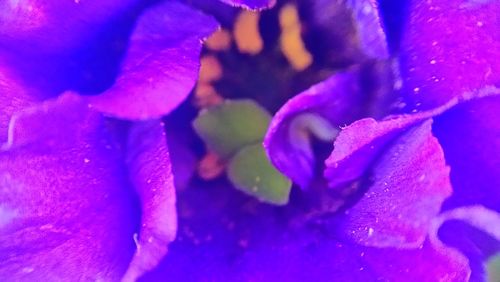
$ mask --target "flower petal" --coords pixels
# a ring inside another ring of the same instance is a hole
[[[135,281],[139,276],[155,267],[167,252],[168,244],[174,240],[177,228],[177,219],[175,203],[175,190],[169,154],[164,131],[164,125],[161,121],[136,122],[132,127],[129,138],[129,147],[128,164],[132,181],[140,197],[142,209],[141,228],[138,239],[136,252],[123,281]]]
[[[88,110],[87,105],[74,95],[64,95],[59,99],[25,111],[17,115],[17,124],[21,128],[12,130],[14,134],[5,150],[0,153],[0,247],[0,280],[119,280],[127,268],[134,251],[133,233],[139,222],[138,213],[134,192],[128,181],[128,176],[118,144],[110,135],[101,116]],[[63,121],[73,126],[58,127],[59,131],[39,132],[49,128],[54,122],[59,126]],[[61,119],[65,109],[69,114],[67,119]]]
[[[375,279],[395,281],[434,281],[439,279],[453,281],[466,281],[470,272],[467,260],[459,253],[427,241],[419,248],[414,249],[382,248],[366,247],[339,240],[331,234],[326,234],[321,225],[318,229],[312,221],[299,226],[286,224],[297,219],[286,217],[283,209],[277,209],[241,201],[231,187],[214,187],[210,189],[202,189],[195,188],[180,198],[180,208],[181,221],[179,237],[171,246],[169,254],[158,268],[144,277],[144,281],[156,281],[166,277],[173,280],[188,280],[192,281],[205,280],[270,281],[332,281],[371,281]]]
[[[219,0],[221,1],[232,6],[241,7],[253,10],[259,10],[272,7],[276,4],[276,0]]]
[[[365,69],[356,68],[351,71],[337,74],[290,99],[276,114],[272,120],[264,141],[264,145],[274,165],[282,172],[302,187],[307,187],[314,176],[315,162],[310,140],[311,133],[320,140],[327,141],[332,141],[337,133],[337,127],[350,123],[369,111],[364,103],[369,98],[374,99],[380,89],[376,87],[361,82],[374,73],[380,74],[369,66]],[[386,85],[382,81],[382,84],[381,89]],[[351,105],[362,105],[356,108]]]
[[[34,100],[28,89],[24,88],[22,84],[16,76],[6,66],[3,62],[0,62],[0,109],[2,109],[0,112],[0,143],[6,141],[7,135],[7,130],[10,119],[13,114],[18,111],[33,104]]]
[[[442,145],[447,162],[451,168],[451,179],[455,194],[446,202],[446,207],[450,208],[463,205],[481,204],[487,207],[500,211],[500,161],[500,121],[498,115],[500,111],[500,97],[497,95],[474,100],[460,105],[435,118],[434,132]]]
[[[383,155],[376,160],[371,172],[370,183],[367,184],[367,190],[355,204],[354,206],[348,209],[342,222],[342,229],[347,237],[362,245],[381,247],[416,248],[424,242],[434,217],[438,214],[444,201],[453,192],[449,179],[449,169],[446,165],[441,147],[431,131],[431,119],[420,124],[416,125],[403,132],[384,150]]]
[[[321,61],[321,64],[330,63],[337,67],[348,64],[364,62],[368,59],[387,59],[389,56],[385,34],[382,28],[376,1],[370,0],[338,1],[320,0],[307,0],[298,2],[301,8],[301,15],[308,29],[313,31],[304,35],[305,42],[311,50],[315,51],[315,57]]]
[[[500,4],[496,1],[433,0],[433,1],[412,1],[409,8],[409,19],[402,43],[402,72],[404,91],[409,104],[408,109],[426,109],[438,107],[453,98],[486,85],[496,85],[500,82],[497,75],[500,71],[500,61],[494,58],[500,57],[500,34],[498,30],[498,14],[500,14]]]
[[[324,174],[328,181],[330,187],[336,187],[354,180],[363,175],[368,167],[384,148],[388,144],[404,131],[417,123],[429,118],[437,116],[458,105],[474,100],[497,95],[500,91],[494,87],[485,87],[475,91],[466,93],[452,99],[445,104],[437,108],[427,111],[419,112],[415,110],[412,114],[408,114],[389,116],[380,121],[370,118],[361,119],[344,128],[339,134],[335,141],[334,150],[325,162],[326,168]]]
[[[121,71],[113,87],[101,95],[89,97],[92,107],[112,116],[129,119],[146,119],[158,117],[167,114],[179,105],[187,96],[193,87],[198,74],[199,62],[202,40],[218,27],[214,19],[175,1],[169,1],[155,6],[151,7],[142,14],[131,37],[129,47],[123,62]]]
[[[18,0],[16,1],[1,1],[0,6],[0,43],[9,48],[14,48],[19,52],[41,52],[52,53],[65,52],[79,46],[83,42],[100,32],[101,26],[115,20],[117,16],[133,7],[141,1],[135,0],[107,0],[67,1],[57,2],[37,0]]]

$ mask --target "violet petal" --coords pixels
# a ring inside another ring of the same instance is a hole
[[[193,87],[198,74],[199,62],[202,40],[217,28],[216,20],[177,2],[169,1],[155,6],[151,7],[142,14],[131,37],[128,49],[122,65],[122,69],[113,87],[100,95],[90,97],[90,102],[93,107],[107,114],[117,117],[129,119],[146,119],[158,117],[167,114],[180,104],[187,96]]]
[[[494,58],[500,57],[500,34],[498,30],[498,16],[500,12],[500,4],[495,1],[434,0],[436,1],[412,1],[410,5],[409,23],[406,23],[407,28],[403,36],[402,49],[402,72],[404,91],[407,99],[409,109],[428,109],[438,107],[454,97],[487,85],[498,85],[499,80],[497,75],[500,71],[500,60]],[[479,2],[475,6],[472,2]]]
[[[134,251],[133,233],[139,222],[137,205],[118,143],[111,137],[100,114],[88,111],[87,105],[74,95],[64,95],[57,100],[45,102],[42,106],[29,109],[17,115],[18,125],[25,129],[34,131],[22,132],[14,128],[15,135],[0,154],[0,256],[0,280],[119,280],[127,268]],[[66,122],[73,125],[60,127],[58,133],[50,129],[48,134],[39,132],[57,122],[58,126],[65,121],[60,114],[65,109],[70,112]],[[78,123],[74,123],[73,116],[78,116]],[[38,127],[43,123],[46,127]],[[24,137],[17,140],[16,136]]]
[[[141,275],[155,267],[167,252],[168,244],[175,239],[177,227],[177,219],[175,203],[175,190],[170,158],[164,131],[164,125],[161,121],[136,122],[132,127],[129,138],[128,166],[132,181],[140,197],[142,209],[141,229],[138,235],[136,252],[123,281],[133,281]]]
[[[99,32],[102,25],[114,20],[117,16],[133,7],[141,1],[135,0],[123,0],[119,1],[113,0],[64,1],[58,2],[33,0],[25,0],[21,1],[1,1],[0,6],[0,42],[6,46],[14,48],[19,52],[44,52],[51,53],[64,52],[79,46],[83,42],[89,39]]]
[[[447,162],[452,169],[450,175],[454,190],[453,196],[447,202],[445,206],[449,208],[464,205],[480,204],[500,212],[500,137],[500,121],[498,115],[500,111],[500,96],[491,96],[461,104],[435,118],[434,132],[442,145]]]
[[[0,61],[0,110],[0,143],[5,142],[7,137],[7,129],[12,115],[16,112],[26,107],[33,105],[33,97],[31,96],[29,91],[9,69]]]
[[[434,217],[439,213],[442,203],[453,192],[449,179],[449,169],[445,163],[443,152],[436,138],[432,135],[430,119],[421,124],[413,126],[394,140],[375,163],[370,173],[371,175],[367,190],[351,209],[349,208],[343,220],[342,229],[347,237],[362,245],[381,247],[416,248],[424,242]]]
[[[273,117],[264,141],[264,145],[274,165],[282,172],[302,187],[308,186],[314,174],[314,165],[315,161],[310,142],[307,137],[299,139],[291,136],[294,132],[293,123],[300,116],[311,114],[322,120],[333,129],[344,124],[351,122],[360,115],[361,108],[349,106],[355,104],[360,104],[364,96],[358,84],[360,77],[358,70],[353,72],[339,73],[301,93],[288,101]]]
[[[240,198],[230,187],[215,186],[216,189],[193,189],[180,197],[180,205],[181,223],[179,231],[179,239],[172,244],[169,253],[160,267],[145,276],[143,281],[156,281],[166,277],[173,280],[185,280],[194,281],[205,280],[270,281],[331,281],[333,276],[335,281],[371,281],[375,279],[395,281],[433,281],[447,278],[453,281],[467,281],[470,272],[467,261],[460,253],[428,240],[420,248],[410,249],[366,247],[340,240],[321,227],[316,228],[314,222],[305,222],[300,226],[287,224],[283,212],[264,205],[248,207],[248,201]]]
[[[276,4],[276,0],[219,0],[221,1],[232,6],[241,7],[253,10],[259,10],[272,7]]]

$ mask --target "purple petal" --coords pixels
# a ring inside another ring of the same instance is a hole
[[[352,208],[347,210],[342,226],[346,236],[363,245],[381,247],[415,248],[422,245],[426,237],[433,219],[439,212],[443,201],[453,192],[449,179],[449,169],[446,165],[441,147],[431,131],[431,119],[415,126],[400,134],[376,161],[372,170],[368,189]]]
[[[259,10],[272,7],[276,4],[276,0],[219,0],[221,1],[232,6],[241,7],[253,10]]]
[[[301,129],[293,126],[294,121],[300,116],[311,116],[318,120],[319,125],[333,138],[337,132],[336,126],[350,122],[359,115],[359,109],[349,106],[357,103],[361,103],[362,95],[358,82],[360,74],[356,73],[340,73],[323,82],[316,85],[288,101],[273,117],[264,141],[264,145],[274,165],[282,172],[302,187],[308,186],[314,174],[314,157],[308,136],[301,136],[296,132],[297,137],[293,138],[292,134]]]
[[[500,229],[497,227],[500,226],[500,214],[487,209],[482,206],[466,206],[447,211],[440,215],[437,223],[439,227],[439,236],[442,242],[459,250],[468,257],[472,271],[471,281],[485,281],[485,267],[484,263],[489,258],[500,251]]]
[[[371,65],[364,68],[357,68],[348,72],[335,74],[324,82],[319,83],[289,100],[276,114],[272,120],[264,141],[264,145],[274,165],[282,172],[302,187],[307,187],[314,176],[315,162],[309,135],[313,134],[317,138],[324,141],[332,141],[336,134],[339,127],[349,123],[364,115],[368,115],[372,109],[364,103],[368,100],[384,99],[376,96],[386,85],[385,81],[376,81],[381,84],[374,87],[361,82],[368,76],[372,76],[374,72],[378,75],[385,75],[377,67]],[[355,108],[351,105],[360,105]],[[382,105],[377,111],[381,111]]]
[[[304,40],[306,44],[314,53],[315,58],[321,60],[321,65],[330,64],[336,68],[356,63],[364,62],[368,59],[387,59],[389,56],[386,39],[382,26],[376,1],[370,0],[339,1],[319,0],[303,0],[298,2],[301,12],[301,18],[303,19],[308,31],[304,35]]]
[[[334,150],[325,162],[326,167],[324,175],[328,181],[330,187],[337,187],[341,185],[352,181],[362,176],[368,167],[384,148],[388,144],[392,141],[400,134],[417,123],[432,117],[437,116],[459,104],[478,99],[498,95],[498,89],[491,87],[486,87],[476,91],[468,93],[455,97],[440,107],[427,111],[422,112],[412,111],[415,113],[411,114],[389,116],[380,121],[370,118],[361,119],[344,128],[339,134],[335,141]]]
[[[352,181],[362,176],[375,159],[388,144],[410,127],[432,116],[433,112],[426,112],[418,114],[412,115],[395,116],[379,122],[370,118],[362,119],[355,122],[342,130],[336,139],[332,153],[325,162],[325,177],[328,181],[330,187],[337,187]]]
[[[443,148],[447,162],[451,168],[451,179],[455,193],[447,202],[446,207],[454,207],[464,205],[480,204],[500,211],[500,125],[498,114],[500,110],[500,96],[491,96],[461,104],[435,118],[434,131]]]
[[[5,65],[0,62],[0,110],[0,143],[6,141],[7,135],[7,130],[10,119],[13,114],[18,111],[33,104],[33,98],[30,94],[29,90],[25,88],[19,80]]]
[[[136,5],[140,1],[134,0],[124,0],[120,1],[112,0],[63,1],[57,2],[37,0],[24,0],[20,1],[1,1],[0,6],[0,42],[8,47],[14,48],[19,52],[40,52],[55,53],[72,49],[99,33],[102,25],[116,19],[116,17]]]
[[[488,85],[498,85],[499,80],[497,75],[500,71],[500,60],[494,58],[500,57],[500,34],[498,30],[498,16],[500,12],[500,4],[496,1],[474,1],[452,0],[435,0],[433,1],[413,1],[410,5],[409,20],[402,44],[402,58],[404,89],[409,105],[409,109],[427,109],[437,107],[445,103],[452,98]]]
[[[191,90],[198,75],[200,49],[201,51],[202,40],[217,28],[215,20],[180,3],[168,1],[157,6],[153,6],[143,13],[137,24],[130,40],[130,44],[120,73],[113,87],[101,95],[91,97],[90,100],[93,107],[112,116],[129,119],[145,119],[158,117],[167,114],[179,105],[187,96]]]
[[[177,218],[175,204],[175,190],[169,154],[164,131],[164,124],[158,120],[133,124],[129,138],[129,149],[128,164],[133,184],[140,196],[142,209],[141,228],[138,239],[136,252],[124,279],[126,281],[133,281],[141,275],[155,267],[166,253],[168,244],[174,240],[177,228]]]
[[[175,196],[168,152],[162,124],[154,121],[134,124],[131,130],[127,163],[123,151],[123,142],[117,139],[116,125],[96,112],[90,111],[85,100],[74,94],[66,94],[55,100],[51,100],[15,115],[10,123],[8,143],[3,146],[0,157],[0,199],[0,278],[19,280],[69,280],[120,280],[126,272],[124,279],[133,279],[155,266],[164,255],[168,244],[175,237],[176,225]],[[142,207],[142,219],[137,200],[137,193]]]
[[[181,196],[179,206],[181,221],[178,239],[172,245],[169,253],[159,268],[145,276],[143,281],[156,281],[164,279],[197,281],[201,280],[272,281],[332,281],[370,281],[374,280],[407,281],[433,281],[437,280],[466,281],[470,272],[467,261],[461,254],[427,240],[421,248],[411,249],[365,247],[340,240],[320,226],[316,228],[314,222],[304,222],[300,226],[289,224],[298,218],[287,218],[283,209],[278,210],[260,205],[256,206],[246,200],[242,202],[231,188],[218,186],[213,189],[194,189],[185,191],[188,195]]]
[[[126,168],[121,158],[120,148],[109,134],[100,115],[88,111],[86,105],[73,95],[66,95],[55,101],[46,102],[40,107],[30,109],[17,116],[19,127],[35,131],[16,134],[10,143],[9,150],[0,152],[0,280],[7,280],[110,280],[119,280],[127,268],[135,248],[132,236],[139,222],[134,193],[128,182]],[[56,122],[62,124],[60,112],[65,109],[72,115],[65,121],[73,125],[62,127],[56,136],[54,129],[48,134],[39,132]],[[17,143],[15,136],[23,136],[22,143]],[[78,116],[78,123],[74,123],[74,116]],[[42,128],[38,126],[42,123],[46,125]],[[27,126],[33,122],[34,127]],[[56,110],[55,116],[51,110]],[[34,135],[28,138],[29,133]]]
[[[355,1],[351,1],[353,16],[355,20],[356,28],[359,34],[360,44],[362,49],[370,58],[385,59],[389,58],[386,37],[382,28],[378,8],[378,3],[374,0],[357,0]]]

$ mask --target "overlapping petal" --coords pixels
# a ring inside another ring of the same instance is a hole
[[[345,222],[347,234],[358,242],[370,245],[394,245],[417,244],[422,241],[432,219],[438,214],[442,204],[451,194],[451,186],[458,188],[449,201],[462,201],[462,205],[475,203],[464,201],[460,194],[460,187],[475,182],[475,177],[460,170],[460,166],[455,167],[454,158],[462,159],[453,155],[449,159],[447,154],[443,155],[443,151],[457,150],[453,146],[449,147],[448,143],[437,143],[444,134],[437,134],[437,139],[433,138],[429,126],[427,131],[418,133],[407,141],[402,136],[419,127],[419,124],[432,117],[440,121],[439,128],[443,126],[443,119],[464,107],[468,109],[477,104],[493,108],[497,107],[490,101],[498,97],[495,89],[480,91],[464,100],[455,100],[439,108],[430,111],[407,115],[393,116],[379,122],[369,119],[359,120],[343,130],[335,141],[335,148],[326,162],[325,176],[331,187],[336,187],[364,176],[371,175],[362,196],[350,210]],[[478,187],[466,187],[480,191],[479,197],[495,195],[494,175]],[[481,155],[474,154],[474,146],[471,146],[469,153],[480,159],[469,159],[468,166],[478,166],[482,162]],[[445,165],[451,166],[451,171],[460,175],[463,184],[452,177],[448,180],[448,170]],[[474,123],[478,120],[468,119],[475,113],[469,111],[461,124]],[[423,138],[428,138],[427,143],[430,147],[414,147]],[[488,131],[482,130],[487,136],[495,136],[495,127]],[[481,174],[493,174],[496,168],[491,167]],[[496,162],[496,157],[491,160],[485,160],[487,165]],[[493,156],[498,155],[497,148],[492,148]],[[471,190],[462,188],[463,193],[471,194]],[[381,236],[376,231],[377,227],[383,229]],[[468,149],[461,147],[464,151],[460,154],[467,154]],[[465,199],[477,197],[469,194]]]
[[[62,280],[73,279],[88,280],[120,280],[127,269],[136,277],[153,266],[165,252],[166,245],[175,235],[175,200],[166,145],[161,129],[149,126],[148,135],[138,129],[145,125],[137,125],[131,140],[141,139],[142,145],[132,148],[128,168],[123,143],[115,133],[115,127],[99,113],[89,110],[87,103],[75,94],[66,94],[55,100],[51,100],[17,113],[11,121],[8,142],[4,145],[0,154],[0,252],[2,260],[0,264],[0,277],[4,280],[38,280],[43,279]],[[135,238],[139,232],[139,246],[146,246],[136,251]]]
[[[363,66],[355,67],[348,71],[339,73],[301,93],[288,101],[273,117],[264,141],[264,145],[274,165],[282,172],[302,187],[307,187],[315,176],[316,162],[311,143],[312,136],[322,141],[331,142],[336,136],[339,129],[357,119],[368,115],[379,116],[385,113],[390,103],[389,98],[383,94],[392,87],[389,70],[387,64],[368,64]]]
[[[181,217],[179,239],[171,245],[170,253],[162,263],[162,267],[145,276],[143,281],[155,281],[165,276],[173,280],[216,280],[273,281],[277,280],[296,281],[312,280],[323,281],[370,281],[374,279],[397,281],[432,281],[439,279],[454,281],[467,281],[470,271],[467,259],[459,253],[427,238],[421,247],[412,249],[366,247],[335,236],[339,230],[331,232],[321,224],[299,218],[287,217],[290,213],[260,205],[254,207],[250,202],[242,206],[241,199],[231,190],[224,187],[210,187],[209,191],[202,189],[195,189],[180,197]],[[341,229],[338,225],[332,229]],[[288,211],[294,208],[288,207]]]
[[[407,130],[386,146],[385,152],[378,157],[368,173],[370,175],[361,188],[366,191],[354,205],[346,211],[344,218],[341,222],[343,232],[351,239],[363,245],[381,247],[415,248],[421,246],[425,240],[432,221],[440,211],[442,203],[451,194],[452,190],[449,178],[449,169],[445,164],[443,152],[436,138],[432,136],[430,119]]]
[[[318,137],[327,141],[332,141],[338,130],[338,126],[351,122],[361,114],[362,109],[349,106],[353,104],[361,104],[365,97],[359,83],[361,74],[358,69],[352,72],[340,73],[321,83],[316,85],[288,101],[273,118],[265,138],[264,145],[274,165],[281,171],[302,187],[307,187],[314,176],[315,161],[307,131],[311,131]],[[305,124],[301,125],[301,118]]]

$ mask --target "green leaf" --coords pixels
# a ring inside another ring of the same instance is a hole
[[[498,255],[494,256],[488,260],[487,265],[487,281],[490,282],[496,282],[500,281],[500,254],[496,254]]]
[[[252,100],[227,100],[221,105],[203,110],[193,122],[193,126],[198,135],[202,138],[208,148],[223,158],[229,158],[242,148],[250,144],[254,144],[262,140],[266,132],[271,119],[271,115],[267,111]]]
[[[239,151],[232,159],[229,164],[227,173],[230,180],[236,188],[246,193],[259,199],[260,201],[278,205],[284,205],[288,203],[292,182],[273,167],[265,153],[261,143],[248,146]]]

